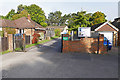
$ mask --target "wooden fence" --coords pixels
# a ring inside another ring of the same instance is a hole
[[[26,45],[30,44],[30,36],[28,35],[26,35],[25,39],[25,43]]]
[[[15,39],[14,38],[15,42],[15,48],[13,49],[17,48],[21,48],[23,44],[22,36],[18,36],[14,37]]]
[[[9,46],[8,42],[8,38],[6,37],[2,37],[1,40],[1,50],[4,51],[8,50],[8,44]]]
[[[13,49],[14,50],[16,48],[22,48],[24,44],[23,40],[23,36],[13,36],[15,35],[11,36],[10,35],[7,37],[3,37],[1,38],[0,36],[0,52],[2,52],[8,50],[12,50]],[[25,38],[25,45],[31,44],[30,43],[30,36],[26,35]]]

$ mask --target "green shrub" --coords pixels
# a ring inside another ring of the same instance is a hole
[[[0,36],[3,37],[4,36],[4,32],[2,31],[0,31]]]
[[[41,26],[46,27],[47,25],[47,23],[43,22],[40,23]]]
[[[60,38],[61,34],[61,30],[59,29],[57,29],[53,30],[55,31],[55,36],[59,36]]]

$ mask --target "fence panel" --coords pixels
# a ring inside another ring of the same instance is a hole
[[[2,37],[1,40],[2,51],[4,51],[8,50],[8,38],[6,37]]]
[[[22,36],[16,36],[15,39],[15,48],[21,48],[23,44]]]
[[[26,45],[30,44],[30,36],[28,35],[26,35],[25,43]]]

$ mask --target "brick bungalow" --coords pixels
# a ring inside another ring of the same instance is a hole
[[[11,20],[1,19],[0,20],[1,25],[0,23],[0,29],[1,31],[5,29],[4,28],[8,27],[13,28],[16,30],[16,34],[20,34],[25,33],[27,35],[32,35],[37,27],[38,28],[40,29],[38,30],[43,30],[43,27],[37,23],[31,20],[30,16],[28,15],[27,19],[26,17],[23,17],[12,21]]]
[[[117,41],[118,43],[118,36],[119,28],[116,26],[115,26],[109,22],[106,22],[102,23],[95,25],[91,27],[91,31],[93,31],[97,32],[101,34],[104,34],[104,38],[105,36],[110,42],[113,46],[117,46],[118,45]]]
[[[34,32],[36,28],[44,28],[42,26],[35,22],[31,20],[30,16],[27,17],[29,18],[23,17],[16,20],[14,20],[14,22],[16,26],[16,33],[25,33],[27,35],[33,35]]]

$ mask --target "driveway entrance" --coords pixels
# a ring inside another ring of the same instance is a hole
[[[102,55],[93,54],[77,53],[61,53],[60,49],[61,45],[61,41],[60,39],[56,39],[51,41],[32,49],[27,52],[16,52],[5,54],[2,59],[3,60],[2,65],[2,75],[5,79],[6,77],[8,78],[117,78],[118,76],[118,57],[119,56],[110,54]]]

